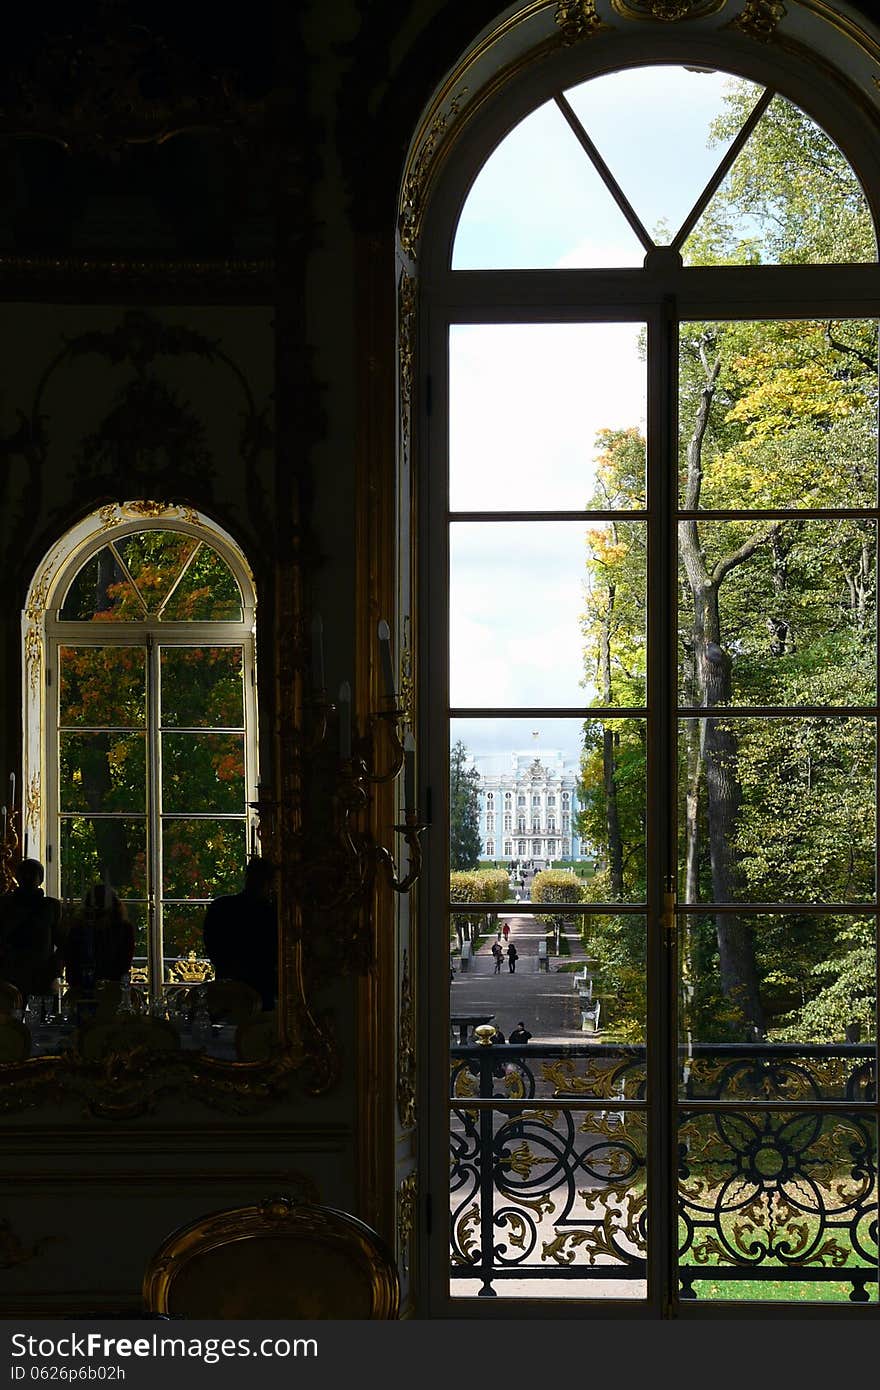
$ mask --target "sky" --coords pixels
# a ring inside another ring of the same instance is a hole
[[[593,489],[597,430],[646,426],[646,373],[639,351],[640,324],[624,324],[453,325],[450,337],[450,509],[455,510],[583,509]],[[582,523],[458,523],[451,530],[451,703],[455,706],[529,706],[587,704],[579,616],[583,608],[587,525]],[[466,199],[455,240],[452,268],[564,268],[641,265],[645,253],[555,104],[551,101],[524,119],[490,155]],[[610,74],[569,90],[568,99],[650,232],[661,219],[677,230],[722,156],[722,148],[707,149],[710,124],[722,108],[727,76],[664,66]],[[581,721],[455,720],[451,741],[460,737],[472,754],[541,745],[578,753]]]

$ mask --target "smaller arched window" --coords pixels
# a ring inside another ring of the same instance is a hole
[[[48,891],[75,903],[94,882],[108,884],[119,894],[135,927],[135,973],[155,994],[191,951],[202,956],[202,923],[206,904],[220,894],[239,890],[248,853],[257,847],[249,803],[254,800],[257,776],[253,581],[243,555],[225,533],[189,508],[157,508],[161,515],[145,525],[144,511],[155,504],[133,503],[103,510],[68,535],[47,560],[31,588],[25,619],[29,852],[45,860]]]

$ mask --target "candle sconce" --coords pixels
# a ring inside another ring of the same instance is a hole
[[[421,837],[426,827],[415,808],[415,745],[412,734],[403,728],[408,715],[395,696],[390,657],[390,634],[387,623],[379,623],[379,639],[385,690],[384,707],[368,715],[362,732],[353,725],[351,691],[348,681],[341,684],[336,702],[331,702],[323,685],[324,675],[321,622],[317,617],[311,627],[312,650],[311,693],[303,696],[298,742],[303,791],[302,812],[295,829],[285,811],[285,801],[262,796],[252,805],[260,820],[260,841],[266,853],[282,847],[304,915],[303,949],[309,971],[319,977],[368,969],[372,959],[372,904],[376,873],[383,871],[393,892],[409,893],[420,876],[422,865]],[[393,827],[408,849],[408,865],[403,873],[391,848],[378,842],[359,822],[371,803],[371,787],[393,783],[404,773],[404,815]],[[338,757],[333,755],[331,735],[335,731],[338,737]]]

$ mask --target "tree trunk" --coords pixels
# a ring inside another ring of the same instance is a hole
[[[614,737],[613,725],[606,722],[603,727],[603,782],[608,850],[609,884],[610,899],[619,902],[623,897],[623,847],[620,827],[617,791],[615,776]],[[612,624],[615,600],[615,586],[609,583],[607,607],[602,619],[599,643],[599,677],[603,704],[609,706],[612,702],[611,660],[610,648]]]

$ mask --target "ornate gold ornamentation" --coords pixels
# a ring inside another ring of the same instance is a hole
[[[416,1123],[416,1048],[413,999],[408,952],[404,950],[400,987],[398,1026],[397,1073],[397,1107],[400,1124],[405,1129],[412,1129]]]
[[[178,981],[188,984],[201,984],[214,978],[214,969],[209,960],[197,957],[193,948],[185,959],[179,959],[169,968],[168,977],[169,983]]]
[[[192,507],[171,503],[149,500],[141,501],[126,501],[121,506],[121,512],[123,516],[139,519],[154,519],[167,517],[170,512],[177,518],[195,526],[199,524],[198,514]]]
[[[409,1271],[413,1231],[415,1227],[418,1186],[418,1175],[414,1170],[401,1182],[397,1190],[397,1232],[399,1259],[402,1272],[405,1276]]]
[[[479,1223],[479,1205],[475,1203],[462,1214],[457,1223],[455,1233],[455,1245],[462,1255],[452,1254],[451,1263],[462,1265],[477,1262],[479,1255],[479,1246],[478,1235],[473,1228]]]
[[[501,1166],[508,1168],[520,1177],[529,1179],[533,1168],[555,1163],[556,1159],[552,1156],[542,1157],[537,1156],[524,1140],[514,1149],[510,1153],[508,1157],[502,1160]]]
[[[436,115],[424,137],[418,143],[416,152],[405,176],[400,204],[399,221],[399,234],[401,247],[407,255],[414,255],[418,243],[435,156],[448,134],[450,124],[460,112],[468,88],[462,88],[452,99],[447,108]]]
[[[26,799],[26,825],[29,831],[34,831],[38,827],[41,809],[41,792],[40,777],[38,773],[33,773],[27,788]]]
[[[34,622],[30,622],[25,637],[25,663],[29,687],[34,694],[38,691],[42,670],[42,651],[43,647],[41,626]]]
[[[717,13],[724,8],[726,0],[611,0],[613,9],[623,18],[629,20],[654,20],[664,22],[676,22],[704,18]]]
[[[130,973],[130,980],[133,985],[148,985],[149,981],[149,971],[147,966],[132,966]]]
[[[32,588],[25,616],[32,622],[41,621],[45,613],[53,572],[53,566],[50,561],[44,568],[37,582]]]
[[[732,19],[727,27],[740,31],[752,38],[762,41],[773,40],[777,26],[787,13],[785,5],[781,0],[746,0],[745,6],[741,13]]]
[[[404,712],[405,722],[412,728],[415,716],[415,684],[412,669],[412,653],[409,647],[405,646],[402,650],[400,663],[399,696],[401,706]]]
[[[596,7],[596,0],[560,0],[555,11],[555,22],[560,30],[562,41],[565,45],[571,45],[585,38],[592,37],[613,27],[599,19]]]
[[[238,92],[233,71],[212,70],[202,62],[194,62],[176,50],[166,38],[133,21],[123,6],[104,2],[91,22],[77,26],[75,41],[68,32],[43,32],[35,58],[9,72],[0,128],[4,134],[49,139],[70,151],[117,162],[129,144],[160,143],[187,130],[210,129],[229,131],[240,139],[248,126],[264,127],[269,109],[269,99],[247,100]]]
[[[0,1222],[0,1269],[10,1269],[30,1262],[39,1257],[50,1243],[59,1238],[53,1235],[49,1235],[39,1238],[30,1246],[25,1246],[21,1239],[14,1230],[8,1218],[2,1218]]]
[[[413,402],[416,320],[416,278],[403,270],[401,274],[398,289],[399,394],[400,430],[402,448],[405,456],[410,445]]]

